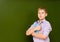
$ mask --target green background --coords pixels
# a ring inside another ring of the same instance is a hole
[[[32,37],[31,36],[27,36],[25,35],[25,31],[32,25],[30,24],[34,24],[32,23],[38,19],[37,16],[37,11],[38,7],[43,6],[45,6],[47,8],[48,12],[47,20],[50,21],[50,22],[52,26],[53,31],[50,33],[50,36],[51,42],[60,42],[60,25],[59,27],[60,23],[59,21],[60,21],[59,17],[60,19],[60,1],[55,1],[57,0],[53,1],[55,0],[42,0],[44,1],[40,0],[0,0],[0,42],[32,42]]]

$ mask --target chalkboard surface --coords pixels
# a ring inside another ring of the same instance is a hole
[[[60,1],[51,1],[45,0],[47,1],[42,0],[44,1],[40,0],[42,1],[38,0],[28,0],[30,1],[26,0],[0,0],[0,42],[33,42],[32,37],[33,36],[26,36],[25,33],[28,28],[37,20],[38,20],[37,13],[37,11],[38,7],[43,6],[45,6],[47,8],[48,12],[48,16],[46,17],[49,22],[50,20],[51,25],[53,29],[49,36],[50,36],[51,42],[60,42],[60,32],[59,34],[60,30],[60,25],[59,27],[60,23],[60,18],[59,20],[60,16]]]

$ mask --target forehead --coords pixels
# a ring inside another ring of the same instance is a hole
[[[39,9],[38,12],[45,12],[45,10],[43,9]]]

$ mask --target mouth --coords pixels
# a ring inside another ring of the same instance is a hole
[[[38,16],[41,18],[42,18],[42,16]]]

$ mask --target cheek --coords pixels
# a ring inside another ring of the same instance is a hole
[[[44,14],[38,14],[38,17],[41,18],[45,18],[46,15]]]
[[[42,14],[42,18],[43,17],[46,15]]]
[[[42,18],[45,18],[45,15],[43,14],[38,17]]]
[[[43,18],[47,17],[45,16],[47,15],[42,15]]]
[[[42,15],[38,14],[38,18],[39,17]]]
[[[39,19],[39,14],[38,17]]]

